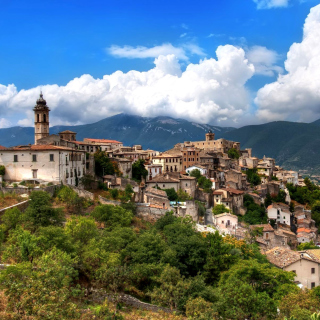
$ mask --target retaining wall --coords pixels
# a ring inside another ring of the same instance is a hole
[[[94,194],[86,190],[76,187],[72,185],[68,185],[67,183],[67,186],[74,190],[80,197],[88,198],[92,200],[94,200]]]
[[[121,202],[113,200],[107,199],[99,195],[99,197],[98,198],[101,204],[111,205],[115,206],[119,206],[121,203]]]
[[[0,215],[4,214],[5,211],[12,208],[18,208],[21,212],[25,211],[28,206],[30,200],[26,200],[24,201],[6,208],[0,209]]]
[[[24,194],[29,194],[34,191],[45,191],[51,195],[52,197],[57,186],[55,185],[51,185],[53,186],[48,186],[44,188],[25,188],[19,187],[15,188],[5,187],[0,188],[0,192],[3,192],[4,194],[9,193],[14,193],[19,195]]]
[[[147,310],[157,312],[162,311],[167,313],[171,313],[177,310],[172,310],[168,308],[158,306],[143,302],[134,297],[127,294],[117,294],[119,295],[107,294],[94,290],[91,297],[93,301],[103,302],[106,298],[110,301],[112,302],[116,301],[133,307],[139,309]]]

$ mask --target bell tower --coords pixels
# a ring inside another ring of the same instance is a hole
[[[35,144],[37,144],[37,141],[42,138],[50,136],[49,135],[49,113],[50,109],[48,107],[46,103],[46,100],[43,99],[43,95],[41,91],[39,99],[38,98],[36,104],[33,109],[35,117]]]
[[[215,134],[211,131],[213,130],[209,130],[207,134],[205,135],[206,137],[206,141],[213,141],[215,136]]]

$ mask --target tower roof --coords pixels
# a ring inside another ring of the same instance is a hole
[[[48,111],[50,111],[46,103],[46,101],[43,97],[42,91],[41,90],[39,98],[37,99],[36,104],[33,110],[35,111],[38,110],[44,110],[48,109]]]

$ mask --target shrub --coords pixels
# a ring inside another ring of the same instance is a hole
[[[5,166],[1,165],[0,168],[0,175],[3,175],[1,176],[5,175]]]

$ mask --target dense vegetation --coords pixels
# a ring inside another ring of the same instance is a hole
[[[97,319],[121,319],[122,315],[112,313],[107,303],[98,307],[84,294],[92,288],[114,294],[125,292],[145,301],[178,310],[193,319],[276,319],[278,307],[282,316],[296,316],[302,309],[305,314],[316,310],[315,301],[319,304],[319,297],[312,291],[306,293],[310,305],[297,304],[295,313],[287,309],[288,301],[296,299],[297,292],[302,293],[293,282],[294,275],[272,267],[254,244],[249,244],[228,236],[223,238],[218,233],[212,234],[196,232],[192,221],[188,218],[182,219],[168,213],[153,225],[137,218],[126,205],[116,206],[94,204],[89,215],[84,208],[81,214],[66,215],[64,197],[69,197],[65,186],[56,195],[55,200],[43,191],[32,192],[29,208],[23,214],[16,209],[7,210],[3,216],[0,229],[1,249],[1,262],[12,265],[0,272],[0,286],[6,296],[0,295],[2,300],[1,319],[87,319],[90,314],[95,315]]]
[[[115,174],[119,176],[122,176],[122,172],[120,171],[116,162],[109,158],[107,154],[104,152],[100,151],[96,151],[94,155],[95,165],[95,174],[100,177],[102,177],[105,175],[113,175]]]
[[[201,175],[201,174],[200,170],[196,169],[195,169],[190,172],[190,176],[195,177],[197,180],[198,186],[203,189],[204,192],[208,193],[212,192],[212,184],[211,180],[206,178],[205,176]]]
[[[268,223],[268,218],[266,212],[266,210],[263,204],[259,205],[255,203],[253,198],[250,195],[246,194],[244,196],[244,205],[247,210],[246,214],[243,216],[238,218],[239,220],[247,223],[252,225],[253,224],[263,224]]]
[[[296,201],[301,204],[307,205],[311,209],[312,215],[312,219],[315,220],[316,226],[319,227],[320,225],[320,187],[311,182],[309,178],[305,178],[304,180],[306,187],[295,186],[289,182],[286,186],[289,191],[291,199]]]

